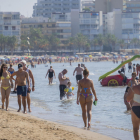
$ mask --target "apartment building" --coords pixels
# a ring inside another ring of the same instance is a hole
[[[66,21],[71,22],[71,13],[52,13],[51,16],[51,21],[55,22],[58,21]]]
[[[140,0],[134,0],[136,1],[132,0],[131,1],[125,0],[123,6],[124,6],[123,11],[126,12],[140,12]]]
[[[82,3],[82,12],[84,8],[89,8],[90,10],[90,11],[94,12],[95,10],[95,0],[83,0]]]
[[[42,17],[42,21],[41,18],[37,17],[35,18],[30,18],[22,19],[21,28],[21,35],[24,35],[29,33],[30,32],[30,28],[38,28],[42,29],[42,34],[46,35],[57,34],[57,36],[60,40],[61,42],[60,46],[64,46],[65,42],[71,37],[71,22],[58,21],[56,22],[48,21],[48,18],[46,18],[46,19]]]
[[[101,12],[105,13],[112,12],[114,8],[115,9],[119,9],[123,10],[123,0],[95,0],[95,12],[103,11]]]
[[[18,12],[0,12],[0,34],[3,34],[5,36],[16,36],[17,38],[18,41],[20,38],[20,23],[21,25],[20,20],[20,13]]]
[[[51,13],[57,13],[55,12],[66,13],[70,13],[71,11],[71,9],[80,9],[81,11],[81,1],[83,0],[38,0],[38,2],[34,4],[36,5],[33,6],[33,15],[31,16],[36,17],[37,17],[41,16],[51,18]]]

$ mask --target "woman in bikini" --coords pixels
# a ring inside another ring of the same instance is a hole
[[[131,113],[132,122],[133,126],[133,130],[134,138],[135,140],[139,140],[139,126],[140,122],[139,124],[140,120],[140,85],[136,85],[136,86],[130,88],[128,92],[127,98],[126,98],[128,103],[129,102],[132,100],[133,100],[133,103]]]
[[[2,64],[0,71],[0,81],[2,81],[1,86],[1,90],[2,104],[2,109],[4,109],[4,103],[6,98],[6,111],[8,111],[9,100],[9,96],[11,91],[11,88],[13,88],[13,83],[11,77],[10,78],[11,74],[7,71],[7,67],[8,68],[6,64]]]
[[[85,126],[85,130],[87,127],[87,115],[88,117],[88,129],[90,129],[91,117],[91,113],[92,115],[91,110],[92,110],[93,98],[92,93],[93,93],[95,97],[95,101],[97,101],[98,100],[96,94],[93,83],[93,81],[88,78],[89,74],[89,72],[86,68],[83,72],[84,77],[83,79],[79,81],[77,95],[77,103],[79,106],[79,101],[82,109],[82,115]]]

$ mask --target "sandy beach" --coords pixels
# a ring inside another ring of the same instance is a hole
[[[11,109],[7,112],[4,110],[0,110],[0,134],[0,139],[11,140],[28,140],[26,139],[35,140],[94,140],[113,140],[115,139],[106,136],[89,131],[69,126],[66,126],[52,122],[51,122],[34,117],[29,114],[17,113],[16,110],[12,109]]]

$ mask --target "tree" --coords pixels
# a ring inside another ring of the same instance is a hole
[[[10,45],[11,55],[13,55],[13,52],[17,45],[17,40],[16,36],[11,36],[13,37],[8,37],[8,42],[7,40],[9,47]]]
[[[75,45],[78,47],[79,51],[80,54],[80,51],[82,47],[85,48],[85,46],[87,43],[87,39],[83,34],[79,33],[78,33],[75,39]]]
[[[0,43],[1,53],[2,55],[3,43],[4,37],[1,33],[0,36]]]
[[[60,39],[56,37],[58,36],[55,34],[51,34],[53,35],[48,36],[49,46],[51,50],[55,50],[57,52],[59,44],[60,44]]]
[[[139,45],[140,43],[139,39],[135,38],[133,38],[130,43],[131,44],[133,44],[134,48],[138,47],[136,46]]]
[[[68,40],[68,45],[70,49],[71,52],[72,49],[73,44],[74,46],[75,39],[72,37],[71,36]]]
[[[91,46],[92,44],[95,48],[95,51],[97,46],[98,46],[98,42],[97,38],[94,38],[91,42]]]
[[[116,39],[115,35],[111,35],[111,38],[112,50],[115,51],[115,47],[117,42],[117,37]]]
[[[91,11],[90,8],[86,7],[82,9],[84,10],[82,11],[86,12],[90,12]]]
[[[122,39],[123,40],[119,40],[118,43],[121,49],[124,49],[122,48],[126,46],[126,45],[124,40]]]
[[[98,43],[98,44],[100,47],[100,51],[102,51],[102,47],[104,42],[104,38],[102,34],[99,34],[96,39],[97,39]]]

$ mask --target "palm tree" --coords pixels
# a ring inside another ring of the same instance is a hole
[[[124,40],[122,39],[123,40],[119,40],[118,43],[121,49],[123,49],[124,46],[125,48],[125,44],[126,45]]]
[[[8,41],[7,41],[10,47],[11,51],[11,55],[13,55],[13,52],[17,44],[17,40],[16,36],[11,36],[13,37],[8,37]]]
[[[78,33],[75,39],[75,45],[78,47],[79,51],[80,54],[80,51],[83,46],[84,48],[87,42],[87,38],[83,35],[84,34]]]
[[[91,45],[92,45],[96,48],[93,50],[96,50],[97,45],[98,47],[98,42],[97,38],[95,38],[91,41]]]
[[[75,39],[72,37],[71,36],[68,40],[68,45],[70,49],[71,52],[72,49],[73,44],[74,46]]]
[[[96,39],[97,39],[98,43],[98,44],[100,47],[100,51],[102,51],[102,47],[104,43],[104,38],[102,34],[99,34]]]
[[[116,39],[115,35],[111,35],[111,38],[112,50],[115,51],[115,47],[117,42],[117,37]]]
[[[140,42],[139,39],[135,38],[133,38],[130,43],[133,44],[134,47],[136,48],[136,47],[139,43]]]
[[[3,43],[4,37],[1,33],[0,36],[0,43],[1,53],[2,55]]]

